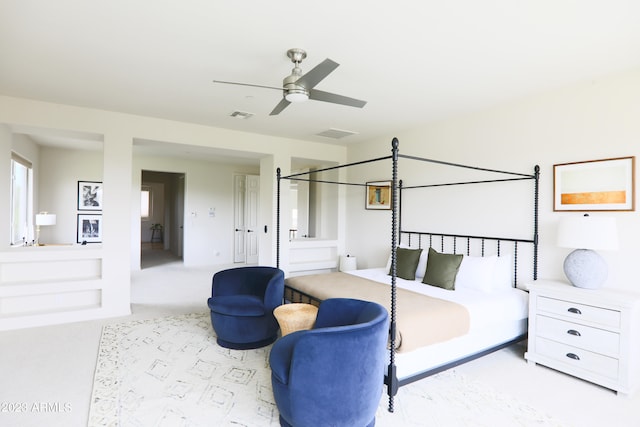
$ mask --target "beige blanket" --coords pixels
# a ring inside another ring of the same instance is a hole
[[[417,348],[445,341],[466,334],[469,329],[469,313],[465,307],[456,303],[424,295],[398,288],[396,296],[396,348],[398,352],[407,352]],[[330,298],[353,298],[377,302],[385,307],[390,313],[391,299],[391,290],[389,285],[341,272],[291,277],[285,280],[286,285],[322,300]]]

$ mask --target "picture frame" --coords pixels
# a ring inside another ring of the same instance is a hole
[[[391,199],[392,195],[391,190],[391,181],[374,181],[372,182],[367,182],[366,186],[365,209],[372,210],[391,210]]]
[[[635,156],[621,157],[559,164],[553,165],[554,197],[554,211],[635,211]]]
[[[78,181],[77,198],[77,209],[80,211],[98,211],[102,210],[102,204],[103,186],[102,182],[88,181]]]
[[[102,243],[102,214],[77,214],[77,243],[85,244],[86,243]]]

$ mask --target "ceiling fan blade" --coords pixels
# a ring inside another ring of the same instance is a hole
[[[284,98],[282,98],[282,99],[271,112],[270,114],[271,116],[276,115],[277,115],[281,112],[288,106],[292,103],[288,101]]]
[[[282,90],[282,87],[276,87],[260,85],[243,83],[234,82],[226,81],[213,80],[213,83],[226,84],[254,87],[271,89]]]
[[[309,98],[314,100],[321,101],[338,104],[360,108],[364,107],[366,105],[367,101],[360,100],[353,98],[326,92],[313,89],[309,91]]]
[[[327,58],[322,62],[298,79],[295,84],[303,87],[309,90],[314,87],[321,81],[337,68],[339,64]]]

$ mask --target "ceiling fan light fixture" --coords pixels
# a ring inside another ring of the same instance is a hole
[[[306,90],[300,89],[291,89],[286,91],[285,98],[286,100],[292,103],[297,103],[307,101],[309,98],[308,92]]]
[[[287,50],[287,55],[294,64],[291,74],[285,77],[280,88],[254,84],[232,82],[228,81],[214,80],[215,83],[229,84],[272,89],[281,90],[282,98],[268,115],[274,116],[279,114],[292,103],[301,103],[309,100],[318,101],[360,108],[364,107],[366,101],[356,99],[336,94],[315,89],[316,86],[339,66],[339,64],[327,58],[304,75],[300,66],[302,61],[306,56],[306,52],[301,49],[296,48]],[[240,118],[239,114],[233,116]]]

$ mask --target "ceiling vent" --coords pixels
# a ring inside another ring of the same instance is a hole
[[[253,114],[248,112],[236,111],[234,111],[234,112],[230,114],[230,116],[239,119],[248,119],[253,116]]]
[[[334,139],[339,139],[352,135],[357,134],[357,132],[354,132],[350,131],[331,128],[325,131],[321,132],[316,135]]]

